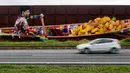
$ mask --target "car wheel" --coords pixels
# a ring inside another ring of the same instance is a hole
[[[90,53],[90,49],[86,48],[84,49],[84,53]]]
[[[84,54],[83,50],[82,52],[79,52],[79,54]]]
[[[112,48],[110,52],[114,54],[118,53],[119,52],[116,48]]]

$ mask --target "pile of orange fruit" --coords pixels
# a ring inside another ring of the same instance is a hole
[[[93,20],[88,21],[88,22],[81,25],[77,27],[72,29],[70,34],[68,35],[71,36],[78,36],[76,35],[80,36],[85,35],[98,34],[102,34],[108,32],[120,30],[124,28],[130,28],[130,22],[126,22],[123,20],[117,20],[116,17],[111,18],[107,16],[105,16],[101,18],[99,17],[98,17]]]

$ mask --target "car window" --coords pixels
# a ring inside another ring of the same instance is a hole
[[[95,41],[91,44],[98,44],[102,42],[99,40]]]
[[[104,43],[109,43],[113,42],[113,40],[104,40]]]
[[[111,43],[112,41],[113,40],[102,39],[100,40],[98,40],[92,43],[93,44],[98,44],[107,43]]]

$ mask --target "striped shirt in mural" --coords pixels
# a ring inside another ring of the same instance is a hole
[[[15,26],[15,31],[18,32],[22,32],[26,30],[26,26],[28,26],[28,23],[26,18],[24,17],[18,17],[15,23],[14,28]]]

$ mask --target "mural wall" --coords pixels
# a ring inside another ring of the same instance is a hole
[[[114,16],[118,19],[126,19],[130,18],[130,6],[30,6],[31,12],[31,14],[38,14],[43,13],[45,16],[45,24],[48,25],[65,24],[76,23],[80,23],[90,21],[88,20],[93,19],[100,16],[104,16],[106,15],[112,17],[110,16]],[[0,27],[14,26],[12,25],[14,24],[17,17],[20,13],[19,8],[21,6],[0,6]],[[41,24],[40,20],[29,20],[29,24],[34,25],[39,25]]]

